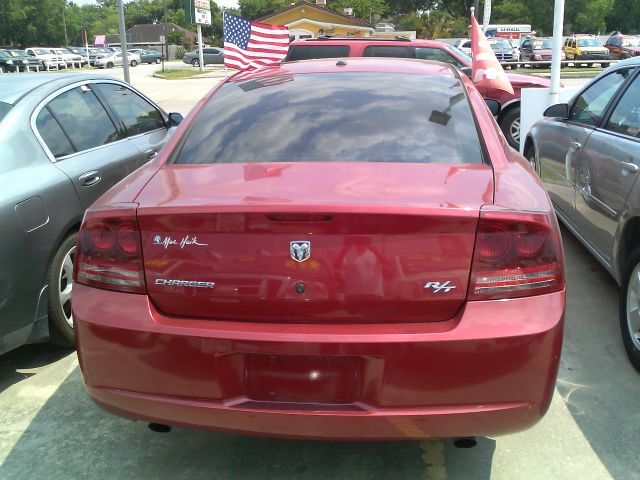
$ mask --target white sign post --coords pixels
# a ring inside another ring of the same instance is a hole
[[[201,26],[202,24],[211,25],[211,16],[209,0],[193,0],[194,8],[194,14],[195,22],[197,25],[197,31],[199,50],[199,57],[200,71],[204,72],[204,65],[203,44]]]
[[[483,26],[482,28],[484,33],[486,33],[490,21],[491,11],[491,0],[485,0],[484,5],[483,22]]]

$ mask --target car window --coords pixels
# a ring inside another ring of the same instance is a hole
[[[118,139],[119,135],[114,125],[106,111],[93,92],[85,87],[78,87],[61,94],[48,103],[48,109],[67,135],[72,145],[76,151],[82,151],[110,143]]]
[[[347,57],[349,56],[349,46],[345,45],[295,45],[290,46],[286,61],[294,61],[312,59],[334,58]]]
[[[153,105],[133,91],[119,84],[104,83],[93,85],[110,107],[123,122],[129,136],[136,135],[166,127],[161,114]]]
[[[59,158],[74,153],[75,151],[68,138],[61,128],[59,124],[51,114],[49,110],[45,107],[40,112],[36,120],[36,127],[43,140],[55,158]]]
[[[623,69],[612,73],[600,79],[581,94],[573,104],[570,112],[569,119],[576,122],[594,126],[598,125],[608,104],[629,74],[630,69]]]
[[[439,48],[425,47],[416,47],[415,50],[416,58],[426,60],[431,60],[443,62],[447,63],[452,64],[460,68],[465,66],[459,61],[454,57],[444,50]]]
[[[582,39],[578,40],[578,46],[582,47],[595,46],[602,46],[600,40],[596,39],[586,38],[588,39]]]
[[[640,138],[640,81],[638,76],[636,78],[619,100],[608,121],[605,128],[614,132],[620,133],[634,137]]]
[[[479,163],[483,161],[478,135],[462,83],[459,79],[394,73],[319,73],[299,75],[294,78],[285,75],[225,83],[207,102],[192,123],[182,147],[172,161],[181,164],[295,162],[317,162]]]
[[[471,48],[471,41],[466,41],[462,46],[462,47],[467,48]]]
[[[404,58],[410,58],[409,47],[403,46],[396,46],[377,45],[373,46],[367,46],[364,51],[364,57],[381,57]]]
[[[1,102],[0,103],[0,124],[4,118],[12,107],[12,105],[7,103]]]

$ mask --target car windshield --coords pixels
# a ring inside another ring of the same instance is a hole
[[[488,41],[492,49],[511,49],[512,47],[508,40],[499,38],[492,38],[494,39],[489,39]]]
[[[39,48],[37,49],[33,49],[36,54],[41,55],[46,55],[51,53],[50,51],[46,49]]]
[[[636,47],[640,46],[640,38],[625,38],[624,40],[623,38],[622,46],[627,47]]]
[[[482,163],[482,157],[479,138],[464,90],[459,79],[394,73],[317,73],[294,76],[284,71],[277,75],[227,82],[207,103],[195,119],[180,152],[174,158],[174,163],[182,164],[293,162],[311,162]]]
[[[2,102],[0,102],[0,122],[1,124],[4,118],[12,107],[12,106],[13,105]]]
[[[24,51],[15,50],[11,50],[10,52],[9,50],[9,54],[14,57],[29,57],[29,55]]]
[[[0,57],[6,58],[9,57],[10,59],[11,55],[8,52],[4,51],[0,51]]]
[[[588,38],[586,39],[579,39],[577,43],[578,47],[598,46],[602,46],[602,44],[599,39],[592,38]]]
[[[538,40],[533,42],[533,49],[536,50],[550,50],[552,49],[553,41],[552,39],[548,39],[546,40]]]

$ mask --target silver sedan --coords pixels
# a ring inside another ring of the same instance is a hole
[[[179,114],[167,114],[142,94],[119,80],[98,75],[74,74],[43,74],[23,76],[0,75],[0,186],[0,217],[3,223],[0,244],[0,354],[27,343],[50,338],[56,343],[69,346],[74,344],[71,298],[76,235],[85,209],[109,188],[155,156],[181,119]]]
[[[208,47],[203,49],[203,59],[205,65],[212,64],[224,64],[224,50],[221,48]],[[199,50],[195,50],[185,54],[183,58],[183,62],[198,67],[200,66],[199,54]]]
[[[542,179],[555,206],[559,218],[607,269],[621,287],[619,316],[623,340],[629,357],[634,366],[640,370],[640,184],[637,180],[640,173],[640,56],[615,64],[595,78],[567,104],[560,104],[549,107],[545,113],[546,118],[534,124],[525,142],[525,154]]]

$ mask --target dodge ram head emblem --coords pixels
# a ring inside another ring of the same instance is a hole
[[[310,241],[291,241],[290,244],[290,255],[292,259],[298,262],[303,262],[310,257],[310,250],[311,246]]]

